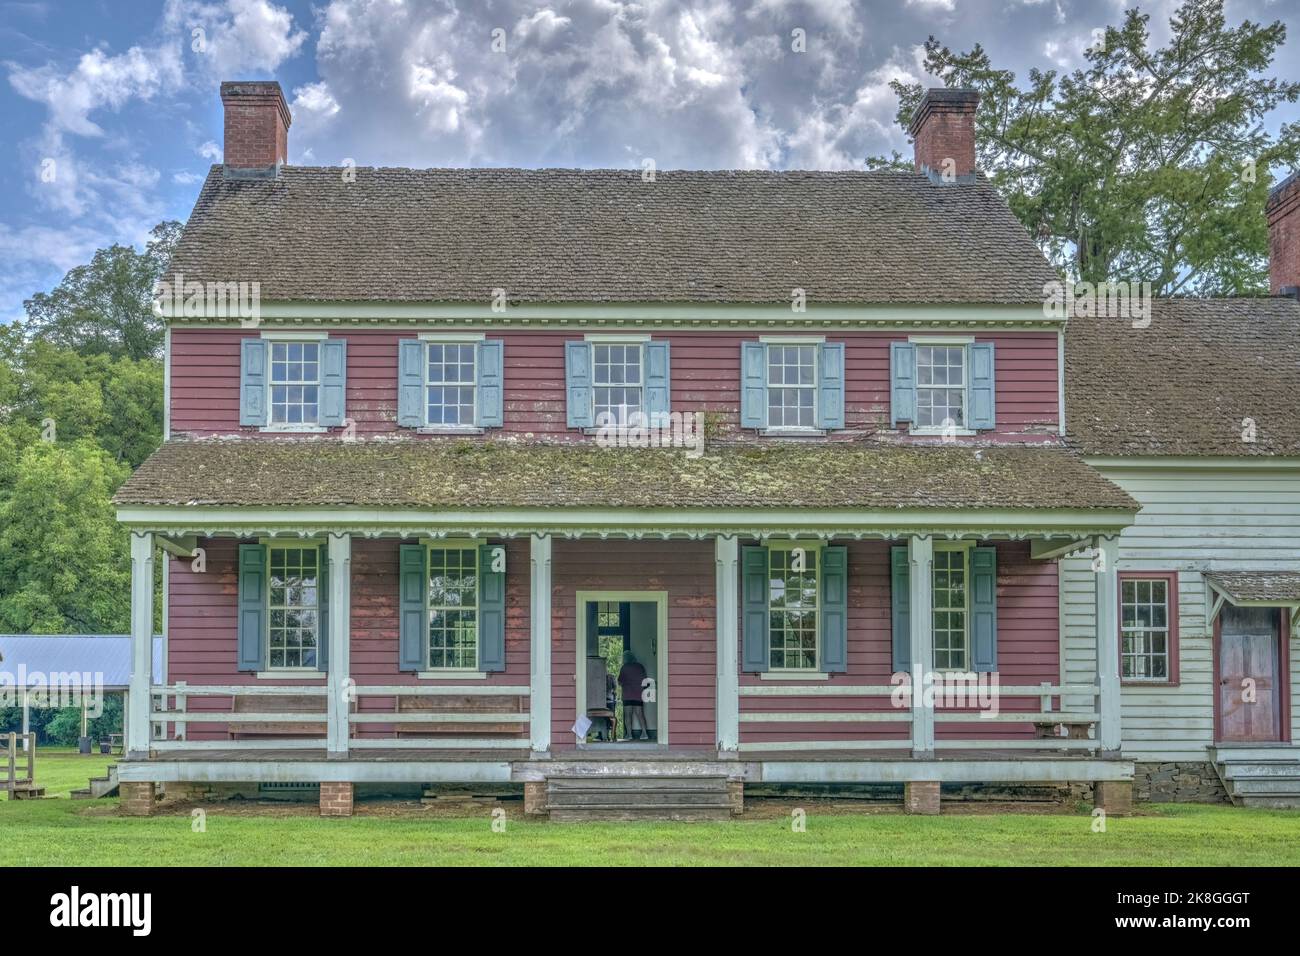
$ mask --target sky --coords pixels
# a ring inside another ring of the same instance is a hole
[[[890,80],[925,81],[922,45],[930,34],[958,50],[982,43],[996,65],[1023,75],[1031,68],[1069,70],[1080,66],[1094,29],[1119,22],[1132,0],[742,0],[734,2],[579,0],[538,3],[489,0],[0,0],[0,322],[21,317],[23,299],[54,287],[65,272],[113,241],[142,246],[158,221],[187,218],[210,163],[221,161],[222,127],[219,82],[232,79],[279,79],[290,104],[289,161],[293,164],[383,166],[640,167],[647,156],[660,168],[852,169],[870,155],[911,152],[905,134],[893,121],[897,107]],[[1288,25],[1288,52],[1300,48],[1300,0],[1229,0],[1228,22],[1281,20]],[[1164,42],[1175,0],[1143,0],[1157,44]],[[1270,117],[1269,128],[1300,119],[1300,108],[1289,106]],[[1283,55],[1274,68],[1292,80],[1300,57]],[[796,30],[803,32],[804,51],[794,53]]]

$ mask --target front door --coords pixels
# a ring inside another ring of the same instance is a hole
[[[1274,742],[1280,740],[1282,703],[1280,637],[1281,612],[1278,608],[1242,607],[1224,604],[1219,618],[1218,685],[1218,740],[1225,742]]]

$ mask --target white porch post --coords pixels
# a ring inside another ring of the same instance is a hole
[[[534,534],[530,539],[531,574],[530,579],[530,748],[533,753],[541,754],[549,752],[551,737],[551,536]]]
[[[27,736],[30,732],[30,716],[29,695],[28,691],[25,687],[21,695],[22,704],[22,732],[24,736],[23,745],[24,753],[29,749],[29,743]]]
[[[126,719],[126,750],[128,755],[139,758],[147,756],[150,744],[150,721],[152,668],[154,566],[154,535],[150,532],[132,532],[131,539],[131,669]]]
[[[933,700],[928,700],[925,691],[929,676],[933,670],[933,616],[932,612],[933,554],[933,537],[913,535],[909,539],[910,645],[912,692],[911,696],[913,737],[912,752],[914,757],[932,757],[935,747]]]
[[[1098,740],[1102,754],[1118,754],[1121,748],[1121,704],[1119,651],[1118,564],[1119,540],[1114,536],[1098,536],[1095,540],[1094,572],[1095,576],[1097,646],[1096,651],[1099,709]]]
[[[719,751],[738,751],[738,643],[739,639],[738,616],[738,538],[734,535],[717,535],[715,539],[716,584],[716,698],[717,744]]]
[[[327,757],[342,757],[348,754],[351,704],[353,698],[350,674],[350,607],[351,579],[351,538],[349,534],[331,532],[328,536],[328,569],[329,607],[327,640],[329,649],[327,679]]]

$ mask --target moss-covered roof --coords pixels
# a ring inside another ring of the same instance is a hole
[[[1207,575],[1210,581],[1231,597],[1234,602],[1270,602],[1286,603],[1300,601],[1300,572],[1292,571],[1215,571]]]
[[[857,446],[840,443],[791,443],[713,447],[702,457],[692,459],[679,449],[605,449],[594,445],[553,445],[425,439],[342,442],[335,440],[211,439],[167,442],[136,471],[114,498],[117,505],[292,506],[458,509],[562,507],[649,508],[1022,509],[1138,509],[1135,501],[1068,450],[1058,447],[936,445],[932,446]]]

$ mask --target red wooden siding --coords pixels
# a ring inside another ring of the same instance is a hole
[[[171,426],[174,433],[195,435],[258,433],[258,429],[238,425],[239,341],[250,334],[247,330],[174,328],[171,337]],[[978,340],[996,344],[997,426],[995,440],[1055,437],[1058,420],[1057,336],[1051,332],[1001,332]],[[511,331],[491,336],[505,340],[505,432],[585,440],[583,435],[565,426],[563,341],[581,338],[579,331]],[[672,404],[675,411],[708,411],[720,414],[722,427],[738,427],[740,343],[755,336],[712,332],[674,332],[666,336],[672,343]],[[416,333],[379,330],[351,330],[334,334],[348,339],[347,416],[355,420],[359,437],[395,431],[397,340]],[[838,437],[888,428],[889,382],[889,342],[906,338],[905,333],[864,331],[827,335],[828,340],[845,342],[846,428]]]
[[[668,591],[668,744],[674,748],[715,748],[716,624],[714,547],[711,541],[632,542],[556,539],[552,548],[552,747],[557,750],[574,748],[576,672],[576,591]]]
[[[892,655],[889,544],[882,541],[849,543],[848,671],[811,684],[788,682],[795,685],[814,688],[811,695],[740,697],[740,712],[848,712],[893,711],[889,697],[814,696],[817,688],[829,685],[889,685],[893,670]],[[1059,660],[1056,563],[1032,561],[1025,543],[998,543],[998,662],[1000,683],[1007,685],[1025,685],[1058,680]],[[816,740],[898,740],[901,748],[910,747],[910,710],[899,709],[899,721],[862,723],[740,723],[741,743]],[[1032,726],[976,720],[971,723],[936,724],[936,739],[1033,737]],[[1038,698],[1002,702],[1002,710],[1038,710]],[[741,685],[772,685],[755,675],[741,673]]]

